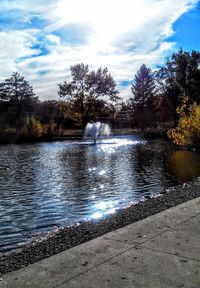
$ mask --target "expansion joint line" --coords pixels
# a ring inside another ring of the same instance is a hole
[[[90,268],[85,270],[86,271],[81,272],[78,274],[64,281],[53,287],[51,288],[57,288],[64,284],[65,283],[66,283],[86,273],[96,268],[97,267],[98,267],[107,262],[123,254],[132,249],[134,248],[132,246],[127,249],[118,254],[115,255],[105,260],[98,264],[97,264]],[[124,242],[123,244],[125,244]]]
[[[152,251],[161,253],[166,254],[171,256],[175,256],[179,258],[183,258],[188,260],[197,261],[195,262],[200,262],[200,260],[198,259],[193,258],[182,255],[180,255],[176,253],[171,253],[166,251],[160,250],[154,249],[156,248],[151,248],[140,245],[137,246],[143,249],[146,249]]]

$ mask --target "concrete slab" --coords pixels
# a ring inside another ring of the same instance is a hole
[[[200,216],[196,216],[182,224],[169,231],[167,231],[156,237],[140,245],[147,248],[155,249],[161,251],[178,255],[195,259],[200,260]]]
[[[3,279],[1,277],[0,279],[0,288],[7,288],[7,286]]]
[[[195,216],[200,214],[200,197],[195,199],[194,199],[186,202],[182,204],[175,207],[170,208],[174,210],[179,210],[179,211],[184,213],[190,217],[191,216]],[[169,209],[165,211],[166,213]]]
[[[164,254],[160,252],[155,252],[142,248],[137,250],[134,248],[130,250],[83,274],[57,287],[60,288],[115,288],[131,288],[129,287],[141,288],[200,288],[200,263],[195,261],[185,259],[177,256]]]
[[[108,234],[48,258],[15,272],[10,273],[3,276],[0,282],[0,288],[62,288],[83,287],[92,288],[112,287],[159,288],[200,288],[200,234],[200,198],[198,198],[138,222],[132,224]]]
[[[19,271],[16,271],[3,276],[3,279],[9,288],[29,288],[44,288],[48,287],[49,288],[54,287],[67,280],[93,267],[125,251],[131,247],[130,245],[121,243],[113,242],[112,242],[101,237],[93,240],[58,254],[43,260],[24,268]]]
[[[195,199],[194,199],[177,206],[179,210],[181,210],[186,211],[184,212],[188,214],[188,216],[192,216],[199,215],[200,213],[200,197],[199,197]],[[176,208],[175,206],[174,208]]]
[[[119,241],[130,244],[137,244],[145,242],[149,239],[169,229],[174,227],[196,215],[200,214],[200,202],[199,198],[198,198],[182,204],[176,207],[171,208],[161,213],[154,215],[143,220],[129,225],[123,228],[114,231],[109,233],[104,236],[105,239],[110,239]]]

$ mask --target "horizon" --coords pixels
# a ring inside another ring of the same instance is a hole
[[[58,99],[57,90],[57,84],[70,79],[70,66],[82,62],[89,65],[90,70],[106,66],[116,82],[121,97],[128,98],[131,94],[130,86],[136,72],[143,63],[154,70],[164,63],[165,57],[181,48],[185,51],[200,50],[200,25],[199,21],[200,13],[200,0],[173,1],[169,0],[141,0],[140,3],[130,0],[119,1],[115,4],[114,0],[105,1],[83,0],[70,0],[66,1],[62,0],[53,1],[41,0],[37,1],[37,5],[31,0],[14,1],[2,0],[0,4],[0,20],[1,26],[0,35],[2,40],[0,44],[0,82],[9,77],[13,72],[17,71],[30,83],[40,100],[51,100]]]

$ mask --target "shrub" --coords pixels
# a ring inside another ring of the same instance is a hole
[[[185,97],[182,103],[182,105],[177,108],[177,113],[179,116],[178,124],[176,128],[173,128],[168,131],[168,135],[169,137],[175,144],[180,145],[186,147],[192,147],[199,148],[200,146],[200,106],[195,103],[189,103],[189,101],[188,97]]]
[[[57,124],[52,120],[48,123],[43,125],[44,129],[43,127],[44,131],[43,131],[46,136],[53,136],[55,135],[55,131],[57,127]]]
[[[33,117],[26,117],[23,125],[20,130],[20,136],[21,136],[25,138],[40,138],[42,136],[43,132],[43,128],[41,123]]]

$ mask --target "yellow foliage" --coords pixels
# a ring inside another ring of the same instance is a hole
[[[186,96],[183,101],[181,107],[180,105],[177,109],[177,113],[180,117],[176,128],[173,128],[168,131],[168,135],[169,137],[175,144],[188,147],[188,146],[195,147],[199,147],[200,145],[200,105],[195,104],[197,103],[190,104],[188,99]]]
[[[43,128],[41,123],[33,117],[26,117],[25,122],[20,131],[20,135],[27,138],[38,138],[42,136],[43,132]]]

